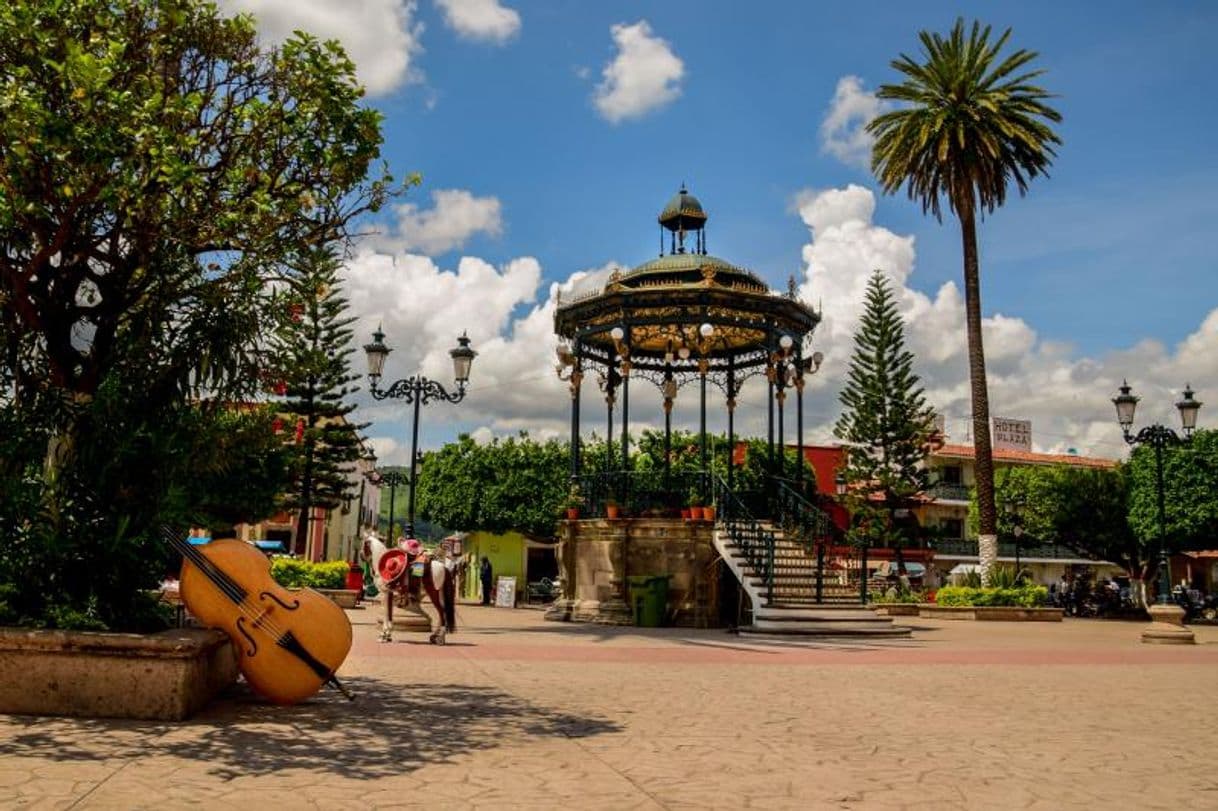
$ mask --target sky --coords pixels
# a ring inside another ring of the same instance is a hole
[[[467,398],[459,405],[433,403],[424,408],[419,444],[433,449],[464,432],[483,440],[527,430],[535,437],[566,436],[570,401],[554,370],[554,296],[590,270],[643,263],[658,253],[657,213],[683,182],[706,207],[708,252],[751,270],[777,289],[795,275],[802,297],[825,312],[812,344],[827,357],[806,396],[808,441],[829,442],[867,279],[878,268],[894,282],[927,399],[945,417],[950,441],[971,441],[959,231],[955,220],[936,221],[903,195],[883,196],[867,168],[871,145],[863,125],[884,108],[873,91],[898,76],[889,63],[901,53],[919,54],[918,30],[947,31],[958,15],[1012,30],[1011,45],[1037,51],[1042,85],[1055,94],[1063,142],[1049,174],[982,222],[979,233],[991,415],[1031,420],[1034,448],[1118,458],[1126,453],[1110,400],[1124,377],[1143,398],[1137,419],[1179,424],[1173,405],[1187,381],[1204,403],[1199,424],[1211,425],[1218,402],[1218,256],[1212,241],[1218,214],[1218,108],[1207,80],[1218,73],[1218,4],[1110,2],[1001,3],[615,2],[487,0],[221,0],[225,10],[253,12],[268,44],[299,28],[343,43],[384,122],[383,158],[398,178],[418,171],[424,182],[363,223],[345,272],[360,345],[380,322],[392,347],[385,382],[418,373],[450,383],[448,351],[464,329],[478,351]],[[383,463],[408,460],[409,408],[359,392],[357,414]],[[765,394],[758,386],[744,392],[737,420],[743,432],[764,433]],[[659,393],[632,396],[631,425],[662,425]],[[605,410],[594,387],[585,387],[583,425],[601,427]],[[694,403],[677,400],[676,421],[695,425]],[[723,429],[722,405],[712,402],[711,428]],[[365,370],[362,350],[351,357],[355,371]]]

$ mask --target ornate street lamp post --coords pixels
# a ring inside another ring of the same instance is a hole
[[[400,471],[388,471],[380,474],[380,484],[390,488],[390,505],[388,529],[388,537],[392,545],[394,534],[395,512],[395,497],[397,487],[408,482],[407,475]]]
[[[1007,500],[1005,508],[1013,523],[1012,535],[1014,539],[1015,561],[1015,573],[1017,580],[1020,578],[1021,566],[1020,554],[1022,537],[1024,533],[1023,519],[1024,499],[1018,495]]]
[[[1143,642],[1167,642],[1190,643],[1195,641],[1193,633],[1183,626],[1184,609],[1170,603],[1171,588],[1169,562],[1166,543],[1165,493],[1163,467],[1163,455],[1166,448],[1189,443],[1196,426],[1197,415],[1202,403],[1194,399],[1194,394],[1187,382],[1181,400],[1175,404],[1181,416],[1183,439],[1168,427],[1156,423],[1145,427],[1134,434],[1132,429],[1136,407],[1140,398],[1132,394],[1127,381],[1123,381],[1119,395],[1112,399],[1125,440],[1130,446],[1147,445],[1154,449],[1155,459],[1159,557],[1160,572],[1157,604],[1148,608],[1154,624],[1143,633]]]
[[[473,360],[477,353],[470,347],[467,335],[463,333],[458,339],[458,346],[448,352],[453,360],[456,391],[450,394],[441,384],[420,375],[398,380],[384,390],[378,388],[386,357],[392,351],[384,342],[384,335],[379,327],[373,334],[373,342],[364,346],[367,356],[371,394],[376,400],[401,399],[414,406],[412,429],[411,462],[409,477],[406,481],[410,487],[408,498],[408,514],[404,530],[407,537],[414,537],[416,478],[418,454],[418,431],[421,406],[436,399],[455,404],[464,399]],[[392,536],[392,515],[393,493],[391,489],[391,517],[390,528]]]

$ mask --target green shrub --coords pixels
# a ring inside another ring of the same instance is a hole
[[[902,603],[920,603],[925,601],[925,595],[920,589],[907,589],[905,590],[898,590],[891,596],[885,591],[876,591],[871,594],[869,599],[872,603],[879,604]]]
[[[1016,587],[993,587],[985,588],[965,586],[947,586],[938,590],[936,598],[938,604],[946,607],[961,606],[996,606],[1037,607],[1045,604],[1048,599],[1048,590],[1043,586],[1029,584]]]
[[[349,564],[344,561],[333,561],[316,563],[299,559],[283,557],[272,560],[271,573],[273,579],[282,586],[289,588],[306,587],[318,589],[340,589],[344,587]]]

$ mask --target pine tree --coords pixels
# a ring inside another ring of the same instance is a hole
[[[854,340],[847,384],[839,396],[844,410],[833,430],[836,436],[847,443],[845,475],[848,487],[848,503],[853,521],[852,539],[857,543],[888,545],[900,537],[892,527],[891,514],[928,486],[927,471],[924,465],[926,446],[932,430],[933,412],[926,404],[918,376],[912,372],[914,354],[905,348],[903,324],[888,280],[877,269],[868,284],[865,310]]]
[[[285,399],[280,408],[289,425],[297,427],[286,436],[295,449],[292,462],[294,489],[285,497],[285,506],[300,512],[294,550],[302,554],[306,549],[310,520],[314,508],[334,509],[355,493],[349,476],[360,453],[359,431],[367,426],[345,419],[356,407],[345,400],[357,388],[349,385],[359,378],[349,370],[353,317],[346,317],[347,301],[340,293],[339,260],[331,247],[307,248],[296,257],[279,298],[284,317],[273,341]]]

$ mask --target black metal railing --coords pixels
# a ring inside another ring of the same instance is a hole
[[[800,483],[791,480],[772,477],[772,508],[770,512],[776,523],[784,532],[785,537],[798,543],[810,552],[814,551],[817,544],[828,542],[833,524],[826,512],[817,507],[802,494]]]
[[[1021,542],[1018,547],[1019,556],[1025,558],[1076,559],[1080,557],[1078,550],[1063,545],[1025,542]],[[977,540],[959,539],[936,539],[933,543],[934,548],[938,554],[950,555],[979,556],[979,544]],[[1014,542],[1000,541],[998,545],[998,556],[1012,558],[1016,556],[1016,546]]]
[[[955,483],[938,482],[930,485],[930,495],[936,499],[969,502],[971,497],[971,488],[967,485]]]
[[[760,579],[765,593],[767,603],[772,603],[774,598],[776,536],[774,532],[763,525],[751,512],[745,503],[727,484],[725,480],[713,475],[710,482],[715,501],[718,506],[719,530],[725,534],[729,543],[743,555],[754,575]]]
[[[671,515],[690,502],[691,497],[696,497],[703,504],[710,503],[711,497],[708,475],[700,471],[672,471],[667,474],[662,469],[643,471],[602,471],[581,475],[576,479],[585,513],[589,515],[604,515],[606,504],[613,503],[619,506],[627,516],[636,517],[651,515]]]

